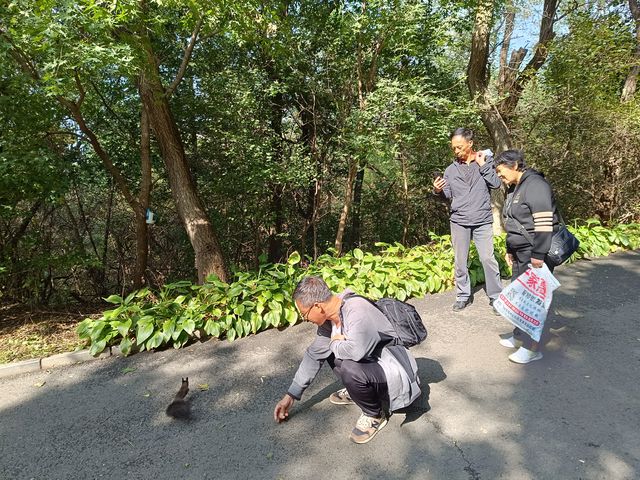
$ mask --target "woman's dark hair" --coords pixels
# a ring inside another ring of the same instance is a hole
[[[528,167],[525,161],[523,152],[520,150],[506,150],[497,155],[494,160],[494,164],[496,167],[500,165],[505,165],[513,170],[514,166],[517,171],[523,171]]]
[[[463,127],[459,128],[456,128],[450,135],[449,140],[452,140],[454,137],[459,136],[463,138],[467,141],[473,141],[474,136],[474,132],[470,129],[468,128]]]

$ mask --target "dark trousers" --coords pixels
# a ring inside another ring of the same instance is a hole
[[[341,381],[344,386],[347,390],[351,398],[361,409],[365,415],[373,417],[381,417],[384,408],[388,409],[389,401],[387,381],[384,371],[380,365],[375,360],[363,360],[359,361],[336,359],[333,355],[327,360],[334,373]]]
[[[508,253],[513,254],[512,274],[511,281],[513,282],[519,276],[526,271],[531,260],[531,255],[532,251],[531,247],[526,247],[515,250],[508,249]],[[513,331],[514,336],[523,341],[524,348],[531,349],[532,345],[534,342],[528,334],[516,327]],[[546,320],[542,333],[539,344],[542,345],[545,343],[548,336],[550,322]],[[545,263],[551,272],[553,272],[554,268],[545,256]]]

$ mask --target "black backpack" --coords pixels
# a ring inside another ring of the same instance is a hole
[[[375,302],[356,294],[348,294],[344,296],[344,300],[357,296],[366,299],[383,313],[391,323],[396,332],[396,337],[403,346],[409,348],[420,343],[426,339],[427,335],[427,331],[416,309],[411,305],[393,298],[383,298]]]

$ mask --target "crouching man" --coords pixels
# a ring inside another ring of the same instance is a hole
[[[299,400],[326,360],[345,388],[332,394],[329,398],[332,403],[342,405],[356,404],[363,411],[349,437],[354,443],[367,443],[387,424],[389,413],[408,406],[420,395],[416,361],[404,346],[395,344],[395,330],[385,315],[366,299],[356,296],[350,297],[348,290],[336,295],[332,293],[322,278],[310,276],[300,281],[294,292],[293,299],[303,319],[318,325],[316,337],[306,351],[287,393],[274,408],[274,419],[279,423],[287,418],[295,400]]]

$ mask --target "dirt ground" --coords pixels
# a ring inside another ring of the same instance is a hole
[[[5,363],[34,358],[45,357],[54,354],[73,351],[84,346],[76,335],[75,328],[78,323],[88,316],[99,314],[102,307],[98,306],[82,307],[75,309],[36,309],[17,304],[0,305],[0,363]]]

